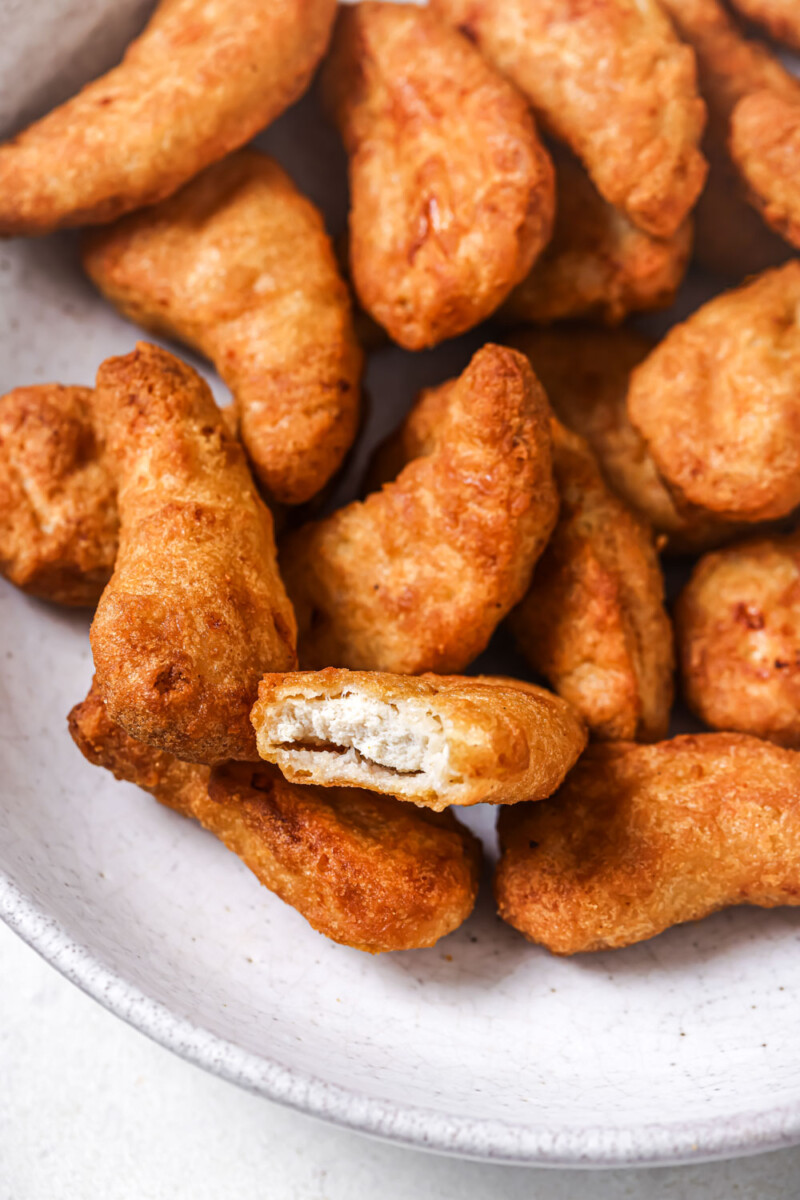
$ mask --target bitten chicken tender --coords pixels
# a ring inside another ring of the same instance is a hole
[[[114,572],[100,600],[90,633],[98,688],[112,719],[137,739],[191,761],[215,763],[229,759],[254,760],[258,757],[248,714],[264,671],[295,666],[295,619],[277,570],[271,513],[257,495],[240,447],[229,435],[205,382],[188,366],[158,347],[140,343],[131,355],[108,359],[98,370],[96,396],[98,422],[119,487],[120,545]]]
[[[772,37],[800,50],[800,8],[795,0],[732,0],[733,6],[746,18],[761,24]]]
[[[150,792],[163,804],[197,820],[242,859],[263,885],[293,907],[319,932],[337,942],[373,953],[430,946],[461,924],[471,912],[478,890],[480,843],[449,813],[437,815],[354,788],[329,790],[288,784],[275,769],[259,765],[235,764],[212,769],[179,761],[170,755],[135,741],[110,719],[94,687],[85,700],[69,714],[70,733],[87,760]]]
[[[46,384],[18,388],[0,398],[0,572],[22,590],[41,598],[72,606],[94,606],[111,575],[117,550],[118,532],[116,488],[95,423],[92,389]]]
[[[403,347],[418,350],[460,333],[486,318],[525,275],[551,235],[555,201],[553,170],[524,99],[485,62],[469,41],[422,7],[369,2],[341,9],[324,77],[325,95],[348,152],[351,196],[350,259],[352,278],[363,308]]]
[[[705,723],[715,728],[754,734],[786,746],[800,748],[800,534],[783,538],[771,537],[744,543],[702,558],[678,601],[675,614],[685,696],[690,706]]]
[[[666,735],[673,696],[674,653],[671,624],[664,608],[664,584],[650,528],[610,491],[586,442],[553,419],[554,469],[560,497],[559,521],[547,547],[535,569],[531,589],[509,618],[509,625],[526,659],[584,718],[592,735],[604,740],[633,739],[651,741]]]
[[[500,812],[499,831],[502,854],[494,882],[500,916],[530,939],[561,955],[622,947],[654,936],[674,924],[695,920],[727,906],[745,904],[769,907],[800,904],[800,754],[740,734],[706,734],[680,737],[650,746],[622,743],[591,746],[558,793],[548,801]]]
[[[298,617],[300,665],[307,669],[336,666],[410,674],[460,671],[485,648],[495,627],[528,589],[532,568],[550,536],[557,514],[557,496],[552,476],[549,406],[525,357],[505,348],[487,344],[452,386],[447,412],[430,447],[385,488],[291,534],[281,547],[281,571]]]
[[[671,331],[633,373],[628,394],[628,410],[631,421],[645,439],[658,471],[678,499],[727,519],[751,522],[781,517],[800,504],[800,261],[792,261],[778,269],[765,273],[740,288],[716,297]]]
[[[60,227],[104,223],[136,208],[162,200],[211,163],[243,145],[303,93],[327,45],[337,0],[274,0],[269,4],[245,0],[161,0],[145,31],[129,47],[120,65],[82,89],[77,95],[0,147],[0,235],[41,234]]]
[[[366,788],[439,811],[451,805],[508,804],[547,797],[557,788],[586,745],[586,733],[579,716],[568,703],[543,689],[511,679],[428,675],[417,677],[331,669],[264,676],[252,714],[260,757],[277,765],[289,782]]]
[[[679,41],[657,0],[505,0],[433,0],[432,8],[473,39],[492,64],[520,87],[550,131],[580,156],[601,195],[654,237],[672,237],[683,223],[702,188],[707,166],[698,147],[705,123],[705,107],[696,90],[694,54]]]
[[[732,156],[749,189],[750,198],[769,225],[794,246],[800,248],[800,91],[796,98],[788,99],[775,92],[765,90],[750,94],[741,100],[734,110],[731,121],[730,147]]]

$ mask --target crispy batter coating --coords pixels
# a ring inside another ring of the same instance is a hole
[[[431,346],[474,326],[495,310],[514,284],[524,277],[551,234],[555,204],[553,170],[524,99],[486,63],[470,42],[422,7],[370,1],[340,10],[324,78],[326,97],[349,156],[351,207],[349,226],[351,274],[363,308],[401,345],[411,350]]]
[[[643,230],[657,237],[672,237],[681,226],[702,188],[706,169],[699,145],[705,121],[705,107],[696,90],[695,65],[691,51],[680,43],[656,0],[502,0],[433,0],[432,7],[473,39],[491,62],[521,88],[544,123],[583,160],[599,192]]]
[[[732,0],[733,6],[746,18],[761,24],[773,39],[784,42],[800,51],[800,10],[796,0]]]
[[[214,769],[178,761],[168,754],[137,742],[111,721],[95,687],[69,714],[70,731],[81,752],[91,762],[152,793],[161,803],[197,820],[243,860],[261,883],[293,907],[317,930],[336,942],[373,953],[429,946],[459,926],[471,912],[478,890],[480,843],[449,813],[437,815],[358,789],[322,789],[288,784],[276,770],[260,765],[231,764]]]
[[[605,740],[632,739],[652,741],[666,735],[673,695],[674,654],[671,624],[664,608],[664,584],[651,529],[608,488],[587,442],[553,419],[554,471],[560,497],[559,522],[536,568],[530,590],[508,620],[525,659],[581,714],[593,736]]]
[[[784,537],[769,537],[743,543],[700,559],[676,606],[676,626],[686,700],[701,719],[714,728],[751,733],[793,748],[800,748],[800,534]]]
[[[527,590],[533,565],[546,543],[556,520],[557,496],[552,476],[549,407],[525,357],[500,346],[486,345],[452,387],[447,412],[429,452],[409,463],[392,483],[377,492],[295,532],[281,546],[281,571],[298,617],[300,665],[311,670],[329,665],[413,675],[428,670],[459,672],[484,649],[495,627]]]
[[[43,234],[56,228],[108,222],[133,209],[162,200],[211,163],[244,144],[303,93],[327,45],[337,0],[275,0],[261,4],[248,0],[161,0],[146,29],[129,47],[120,65],[82,89],[76,96],[0,147],[0,235]]]
[[[800,248],[800,89],[796,98],[788,99],[774,91],[765,90],[745,96],[735,108],[731,120],[730,148],[732,156],[749,189],[749,197],[769,225],[794,246]]]
[[[160,348],[141,343],[131,355],[108,359],[98,370],[96,397],[98,421],[119,486],[120,546],[113,575],[102,596],[90,631],[98,687],[112,718],[132,736],[191,761],[215,763],[229,759],[256,759],[256,748],[248,717],[260,676],[267,670],[295,665],[295,620],[277,570],[271,515],[256,491],[240,448],[227,431],[206,384],[192,369]]]
[[[234,395],[242,439],[258,477],[274,500],[287,504],[303,503],[320,490],[339,466],[355,436],[358,420],[361,353],[354,332],[347,289],[340,276],[321,216],[274,160],[248,149],[217,163],[160,205],[128,216],[109,228],[93,232],[84,243],[83,264],[94,282],[125,316],[149,330],[179,338],[210,358]]]
[[[276,764],[290,782],[361,787],[440,811],[450,805],[507,804],[544,798],[557,788],[586,745],[586,731],[579,716],[569,704],[545,690],[513,679],[427,675],[415,677],[329,668],[319,672],[274,674],[263,677],[252,713],[261,758]]]
[[[725,518],[751,522],[784,516],[800,503],[800,261],[792,260],[783,267],[765,273],[740,288],[718,296],[673,329],[632,374],[627,407],[632,422],[645,439],[659,473],[679,499]]]
[[[92,390],[87,388],[45,384],[15,389],[0,398],[0,572],[22,590],[41,598],[72,606],[94,606],[111,575],[117,550],[118,522],[115,485],[95,423]]]

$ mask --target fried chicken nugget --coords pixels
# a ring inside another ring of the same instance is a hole
[[[765,90],[745,96],[734,109],[731,121],[730,150],[735,163],[748,186],[750,199],[770,226],[796,247],[800,248],[800,89],[796,98],[788,99],[776,92]]]
[[[675,614],[684,690],[689,705],[705,723],[715,728],[750,733],[793,748],[800,748],[800,534],[784,537],[769,537],[746,542],[701,559],[678,600]]]
[[[211,163],[243,145],[302,94],[327,46],[337,0],[280,0],[267,4],[246,0],[161,0],[146,29],[129,47],[120,65],[0,147],[0,235],[41,234],[61,227],[105,223],[139,207],[162,200]]]
[[[527,589],[532,569],[555,524],[558,502],[552,475],[549,405],[526,359],[512,350],[487,344],[453,385],[447,413],[428,452],[408,464],[394,481],[379,491],[295,532],[281,545],[281,571],[298,617],[300,666],[311,670],[331,665],[408,674],[460,671],[485,648],[494,629]]]
[[[679,737],[650,746],[622,743],[590,746],[559,792],[548,801],[501,812],[498,826],[502,853],[494,883],[500,916],[530,939],[561,955],[622,947],[651,937],[676,924],[701,918],[723,907],[742,904],[770,907],[800,904],[800,755],[743,734],[707,734]]]
[[[628,410],[631,421],[644,438],[660,474],[678,499],[727,519],[751,522],[781,517],[800,504],[800,261],[793,260],[780,268],[765,273],[741,287],[716,297],[672,330],[633,373],[628,394]]]
[[[552,167],[523,98],[485,62],[469,41],[421,7],[371,2],[341,9],[324,78],[327,100],[350,157],[350,258],[352,278],[362,305],[400,345],[412,350],[430,346],[472,327],[494,311],[513,286],[524,277],[551,234],[555,203]]]
[[[580,714],[595,737],[606,740],[633,739],[652,741],[666,735],[673,696],[674,651],[671,624],[664,608],[664,584],[651,529],[610,491],[586,442],[553,419],[554,470],[560,497],[559,521],[545,551],[535,568],[532,586],[507,621],[525,657]]]
[[[116,486],[95,424],[92,389],[46,384],[17,388],[0,398],[0,572],[19,588],[35,596],[70,606],[94,606],[111,575],[117,550],[118,532]]]
[[[429,675],[415,677],[329,668],[324,671],[265,675],[251,716],[261,757],[277,765],[289,782],[361,787],[439,811],[451,805],[508,804],[544,798],[557,788],[586,745],[586,732],[580,717],[568,703],[544,689],[512,679]]]
[[[315,929],[336,942],[373,953],[431,946],[469,917],[478,891],[480,842],[449,813],[437,815],[359,789],[324,789],[288,784],[276,770],[260,765],[228,765],[213,769],[183,762],[134,740],[111,720],[94,686],[85,700],[69,714],[70,733],[87,760],[150,792],[163,804],[200,822],[242,860],[262,884],[299,912]]]
[[[119,486],[120,546],[112,577],[100,600],[90,633],[98,687],[112,719],[137,739],[191,761],[215,763],[229,759],[255,760],[257,754],[249,717],[259,678],[268,670],[295,666],[295,619],[277,570],[271,515],[257,494],[239,446],[229,435],[205,382],[188,366],[158,347],[140,343],[131,355],[106,360],[98,371],[96,397],[98,421]]]
[[[800,9],[797,4],[797,0],[732,0],[733,5],[742,16],[763,26],[772,38],[800,50]]]
[[[210,358],[233,393],[243,441],[256,473],[272,498],[281,503],[301,504],[320,490],[339,466],[357,431],[362,356],[354,332],[347,287],[340,277],[321,216],[273,159],[248,149],[217,163],[160,205],[126,217],[114,226],[94,232],[84,241],[83,264],[93,281],[123,314],[146,329],[179,338]]]
[[[492,64],[519,86],[550,131],[581,157],[601,195],[654,237],[672,237],[683,223],[702,188],[706,167],[699,145],[705,121],[705,107],[696,90],[694,56],[681,44],[656,0],[503,0],[433,0],[432,7],[474,40]]]

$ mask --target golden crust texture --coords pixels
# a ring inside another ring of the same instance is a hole
[[[117,550],[118,530],[116,487],[94,421],[93,392],[87,388],[48,384],[17,388],[0,398],[0,572],[21,589],[37,597],[72,606],[94,606],[111,575]]]
[[[673,695],[674,654],[671,624],[664,608],[664,584],[650,528],[610,491],[586,442],[553,419],[554,470],[560,497],[559,521],[535,572],[529,592],[509,617],[509,625],[526,659],[581,714],[593,736],[605,740],[631,739],[653,741],[666,735]]]
[[[281,546],[281,571],[298,617],[300,666],[310,669],[334,666],[415,674],[428,670],[459,672],[484,649],[498,623],[526,591],[533,566],[553,528],[558,508],[553,478],[547,401],[524,356],[502,347],[486,345],[452,387],[447,412],[427,453],[409,463],[391,484],[290,535]]]
[[[470,42],[423,8],[370,1],[340,11],[324,76],[325,94],[348,151],[351,195],[350,260],[353,281],[363,308],[404,348],[421,349],[463,332],[488,316],[527,272],[550,236],[554,211],[553,171],[524,99],[482,59]]]
[[[133,737],[189,760],[209,763],[258,757],[248,716],[263,672],[296,664],[294,616],[277,571],[271,514],[257,495],[240,447],[229,435],[205,382],[189,367],[160,348],[141,343],[131,355],[107,360],[98,371],[96,397],[98,421],[119,486],[120,546],[113,575],[100,600],[90,633],[98,687],[112,718]]]
[[[331,669],[325,671],[266,675],[251,715],[261,757],[277,765],[289,782],[362,787],[439,811],[450,805],[509,804],[546,797],[557,788],[586,745],[586,733],[580,718],[568,703],[543,689],[511,679],[428,675],[417,677]]]
[[[753,93],[743,98],[734,110],[731,121],[730,146],[732,157],[749,189],[749,197],[769,225],[794,246],[800,248],[800,88],[797,97],[789,99],[769,90]]]
[[[696,90],[694,56],[680,43],[656,0],[503,0],[434,0],[431,6],[472,38],[489,60],[521,89],[545,125],[582,159],[601,195],[645,231],[657,237],[672,237],[685,219],[703,186],[706,168],[699,146],[705,120],[705,107]]]
[[[111,721],[95,688],[69,715],[70,733],[87,760],[152,793],[161,803],[199,821],[245,863],[263,885],[297,910],[317,931],[339,943],[373,953],[430,946],[460,925],[470,915],[479,886],[480,844],[450,813],[438,816],[358,789],[322,789],[288,784],[276,770],[260,765],[228,765],[213,769],[178,761],[168,754],[137,742]]]
[[[108,222],[136,208],[162,200],[211,163],[244,144],[303,93],[326,47],[336,8],[335,0],[275,0],[267,5],[245,0],[161,0],[146,29],[129,47],[120,65],[0,147],[0,235],[41,234],[62,227]]]
[[[238,152],[210,168],[160,205],[131,215],[110,227],[93,232],[84,242],[83,265],[97,286],[125,316],[147,329],[182,340],[210,358],[233,393],[242,439],[255,471],[270,496],[280,503],[297,504],[312,498],[337,470],[357,431],[362,355],[354,334],[349,298],[319,213],[273,160],[252,150]]]
[[[797,534],[784,538],[765,538],[744,543],[702,558],[679,599],[675,614],[684,690],[687,701],[704,722],[715,728],[754,734],[789,747],[800,748],[800,538]]]
[[[748,904],[769,907],[800,904],[800,754],[739,734],[705,734],[679,737],[650,746],[622,743],[591,746],[558,793],[546,802],[500,812],[499,831],[502,854],[494,881],[500,915],[528,938],[561,955],[622,947],[654,936],[674,924],[698,919],[726,906]]]
[[[727,519],[753,522],[781,517],[800,504],[800,261],[791,261],[781,268],[765,273],[738,289],[717,296],[673,329],[632,374],[628,397],[628,415],[645,440],[659,472],[678,499]]]
[[[733,5],[743,17],[756,22],[763,26],[771,37],[800,50],[800,9],[797,4],[797,0],[732,0]]]

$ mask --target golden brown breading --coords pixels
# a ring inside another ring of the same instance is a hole
[[[674,659],[672,629],[664,607],[664,583],[650,528],[610,491],[585,440],[553,419],[554,471],[560,498],[559,522],[534,572],[531,588],[509,618],[509,625],[525,658],[584,718],[592,735],[603,740],[633,739],[651,741],[666,735],[673,696]]]
[[[118,524],[115,483],[95,426],[92,389],[46,384],[18,388],[0,398],[0,572],[22,590],[44,599],[75,606],[94,606],[111,575],[117,550]]]
[[[657,237],[672,237],[686,218],[702,187],[706,169],[699,145],[705,121],[705,107],[696,90],[694,55],[680,43],[656,0],[502,0],[433,0],[432,7],[473,39],[488,59],[523,91],[544,123],[582,159],[600,193],[645,231]]]
[[[551,234],[555,202],[552,168],[524,99],[485,62],[469,41],[422,7],[369,2],[341,9],[324,77],[326,96],[350,157],[350,256],[352,279],[363,307],[406,349],[420,349],[460,333],[487,317],[526,274]]]
[[[239,445],[229,436],[206,383],[188,366],[161,349],[141,342],[132,354],[103,362],[97,375],[96,406],[98,422],[119,487],[120,546],[113,575],[100,600],[90,634],[98,684],[111,716],[132,736],[191,761],[214,763],[229,759],[256,759],[256,748],[248,717],[260,676],[267,670],[295,665],[295,619],[277,570],[271,515],[256,492]]]
[[[733,159],[749,189],[749,197],[769,225],[794,246],[800,248],[800,89],[796,98],[788,99],[775,92],[766,90],[745,96],[735,108],[731,120],[730,148]]]
[[[772,37],[800,50],[800,8],[795,0],[731,0],[734,7],[746,18],[761,24]]]
[[[558,793],[548,801],[500,812],[499,831],[502,853],[494,881],[500,916],[534,941],[561,955],[621,947],[652,937],[674,924],[695,920],[729,905],[748,904],[769,907],[800,904],[800,755],[740,734],[708,734],[680,737],[650,746],[622,743],[591,746]]]
[[[740,544],[701,559],[678,601],[675,616],[686,700],[701,719],[714,728],[754,734],[790,747],[800,748],[800,534],[785,537],[769,537]]]
[[[307,669],[335,666],[413,674],[429,670],[460,671],[484,649],[498,623],[526,591],[533,565],[546,543],[556,519],[557,499],[553,478],[547,401],[525,357],[500,346],[486,345],[452,387],[447,413],[431,451],[409,463],[395,480],[379,491],[295,532],[281,546],[281,571],[298,616],[300,665]]]
[[[783,516],[800,503],[800,261],[792,261],[710,301],[672,331],[632,373],[627,406],[631,421],[645,439],[657,469],[677,498],[727,519],[753,522]]]
[[[0,235],[39,234],[61,227],[109,222],[128,211],[164,199],[204,168],[245,143],[303,93],[326,47],[336,8],[336,0],[277,0],[267,4],[246,0],[161,0],[146,29],[129,47],[119,66],[86,86],[83,91],[0,147]]]
[[[181,339],[210,358],[233,393],[243,442],[256,473],[271,497],[283,504],[303,503],[320,490],[338,467],[357,433],[361,352],[355,338],[347,288],[340,276],[321,216],[273,159],[248,149],[215,164],[170,199],[91,234],[84,243],[83,263],[94,282],[124,315],[144,328]]]
[[[91,762],[152,793],[162,803],[199,822],[245,862],[259,882],[297,910],[317,931],[340,943],[373,953],[429,946],[459,926],[471,912],[478,889],[480,844],[450,813],[437,815],[358,789],[322,789],[288,784],[276,770],[260,765],[228,765],[213,769],[178,761],[170,755],[137,742],[111,721],[94,686],[85,700],[69,713],[70,732],[82,753]]]
[[[290,782],[362,787],[439,811],[450,805],[507,804],[544,798],[557,788],[586,745],[586,732],[579,716],[567,702],[540,688],[513,679],[426,675],[419,677],[329,669],[319,672],[271,674],[262,679],[252,717],[261,757],[276,764]]]

